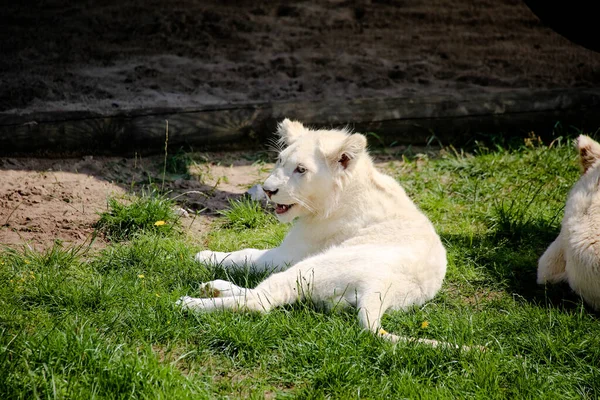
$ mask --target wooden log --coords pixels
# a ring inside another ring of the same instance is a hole
[[[164,151],[167,119],[169,126],[169,149],[201,150],[244,149],[260,148],[272,136],[277,122],[286,117],[297,119],[308,125],[323,127],[348,126],[359,132],[374,132],[370,139],[378,138],[387,144],[424,144],[434,138],[444,144],[464,144],[479,134],[507,133],[520,135],[533,130],[538,133],[551,132],[554,125],[558,122],[585,130],[594,130],[600,126],[600,89],[567,89],[536,91],[520,90],[467,96],[431,96],[418,98],[359,99],[348,101],[316,102],[297,102],[241,105],[224,107],[207,107],[200,109],[153,109],[135,110],[107,115],[90,112],[11,114],[0,114],[0,156],[32,155],[55,156],[90,154],[126,155],[159,153]]]

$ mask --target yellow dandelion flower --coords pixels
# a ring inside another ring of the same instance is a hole
[[[13,283],[13,279],[10,279],[10,283]]]
[[[388,332],[382,328],[380,328],[379,333],[378,331],[379,335],[384,335],[388,334]]]
[[[145,277],[145,275],[144,274],[140,274],[136,276],[139,278],[142,279],[146,278]]]
[[[159,293],[155,293],[156,297],[160,297],[160,294]]]
[[[428,327],[429,326],[429,322],[427,321],[423,321],[421,325],[421,328],[424,329]]]
[[[166,224],[166,222],[162,220],[158,220],[160,221],[156,221],[154,224],[154,226],[161,226]]]

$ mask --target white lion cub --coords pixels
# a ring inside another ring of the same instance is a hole
[[[286,148],[281,151],[273,171],[262,187],[275,206],[275,213],[281,222],[295,222],[280,247],[268,250],[246,249],[230,253],[203,251],[197,254],[196,261],[217,263],[227,268],[249,264],[261,269],[273,269],[277,271],[253,289],[246,289],[222,280],[208,282],[204,286],[221,298],[192,298],[184,295],[177,303],[193,310],[240,309],[266,312],[276,307],[302,299],[357,307],[360,324],[372,332],[394,341],[410,339],[390,334],[381,328],[381,316],[387,309],[405,309],[413,305],[420,305],[433,298],[441,287],[447,267],[446,251],[432,224],[410,199],[396,180],[377,171],[366,150],[366,137],[341,130],[310,130],[298,122],[287,119],[278,125],[278,134]],[[437,345],[436,341],[423,339],[419,341]]]
[[[567,281],[572,289],[596,310],[600,310],[600,144],[585,135],[580,135],[577,139],[577,145],[583,175],[570,191],[564,211],[561,230],[557,238],[548,248],[539,260],[537,275],[538,284],[552,283]]]

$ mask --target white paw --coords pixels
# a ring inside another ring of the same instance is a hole
[[[200,286],[200,291],[204,297],[224,297],[239,296],[245,294],[245,289],[234,284],[228,281],[222,280],[215,280],[205,283]]]
[[[182,296],[175,304],[185,309],[195,311],[211,311],[223,308],[222,302],[216,299],[212,298],[195,298],[188,296]]]
[[[209,250],[204,250],[206,251],[201,251],[196,254],[195,259],[196,262],[203,263],[217,264],[222,261],[226,254],[222,252],[217,252]]]
[[[216,304],[214,299],[204,298],[195,298],[188,296],[183,296],[175,303],[184,309],[200,311],[198,310],[209,310],[214,309]]]
[[[189,296],[182,296],[176,301],[175,305],[179,306],[183,308],[189,308],[190,304],[192,304],[194,299],[195,298],[193,298]]]

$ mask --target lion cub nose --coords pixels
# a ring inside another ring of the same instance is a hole
[[[277,193],[279,189],[272,190],[266,189],[263,186],[263,190],[268,197],[271,198],[271,196],[276,194]]]

